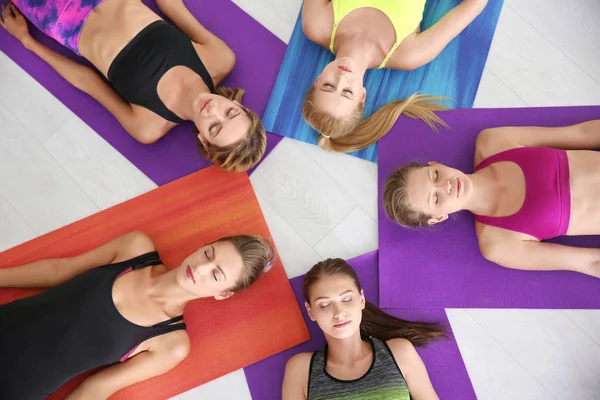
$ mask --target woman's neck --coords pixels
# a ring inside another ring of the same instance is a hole
[[[376,49],[373,43],[364,39],[360,36],[355,36],[351,37],[343,37],[339,38],[335,55],[337,59],[344,57],[352,58],[361,69],[363,76],[367,69],[372,68],[376,68],[381,63],[376,61],[378,55]]]
[[[210,93],[210,91],[201,77],[190,70],[177,70],[175,66],[173,73],[161,80],[160,85],[164,79],[164,90],[161,91],[161,99],[168,108],[178,116],[185,120],[192,120],[194,115],[194,110],[198,110],[201,100],[201,95]]]
[[[327,361],[337,365],[352,367],[359,361],[362,360],[372,352],[372,346],[367,342],[362,340],[359,329],[356,333],[349,337],[344,339],[336,339],[326,335],[326,337],[328,348]]]
[[[181,314],[187,302],[198,298],[198,297],[184,290],[176,281],[175,270],[168,270],[165,272],[151,271],[158,273],[153,274],[150,285],[147,292],[150,299],[161,307],[168,314]]]
[[[497,207],[500,189],[494,171],[490,168],[483,168],[469,176],[472,182],[473,188],[473,192],[467,204],[466,209],[471,212],[478,215],[493,215],[494,211]]]

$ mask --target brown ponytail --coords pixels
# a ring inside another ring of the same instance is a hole
[[[371,336],[383,341],[389,340],[393,338],[403,338],[408,340],[415,345],[423,345],[435,339],[446,337],[445,330],[439,323],[421,322],[413,322],[400,319],[385,313],[370,302],[367,302],[362,314],[362,319],[360,327],[361,337]],[[341,259],[337,258],[322,261],[313,266],[309,272],[305,275],[303,288],[306,301],[310,304],[310,288],[323,277],[339,274],[345,275],[351,278],[359,291],[362,289],[357,275],[353,268]]]
[[[315,86],[312,86],[303,104],[303,115],[307,123],[321,134],[317,144],[326,150],[340,152],[351,152],[365,148],[375,143],[389,132],[399,117],[403,114],[410,118],[423,120],[429,126],[436,131],[438,126],[449,127],[433,112],[445,110],[448,108],[436,102],[444,101],[443,97],[428,96],[416,93],[404,100],[397,100],[385,105],[369,117],[361,121],[362,111],[362,103],[347,119],[337,119],[319,109],[314,102]]]
[[[257,114],[242,106],[242,108],[248,116],[250,120],[250,128],[248,132],[248,136],[243,140],[228,146],[220,147],[207,143],[206,150],[199,139],[199,151],[203,157],[220,168],[230,172],[240,172],[245,171],[255,166],[260,160],[264,154],[266,147],[266,133],[261,121]],[[234,89],[223,87],[216,87],[216,94],[220,95],[229,99],[241,103],[245,91],[239,88]],[[195,131],[198,134],[197,128]]]

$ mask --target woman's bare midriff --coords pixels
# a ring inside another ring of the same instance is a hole
[[[79,50],[82,56],[92,63],[103,75],[107,76],[108,70],[112,62],[119,53],[140,31],[153,22],[161,19],[158,15],[148,8],[139,0],[104,0],[88,17],[84,24],[79,41]]]

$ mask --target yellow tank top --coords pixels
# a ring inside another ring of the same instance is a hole
[[[348,14],[356,9],[364,7],[371,7],[379,10],[385,14],[391,21],[396,33],[396,42],[386,56],[378,68],[384,68],[389,59],[400,43],[405,38],[416,29],[422,19],[426,0],[331,0],[333,9],[334,19],[334,23],[330,41],[330,51],[334,54],[334,41],[337,28],[342,19]]]

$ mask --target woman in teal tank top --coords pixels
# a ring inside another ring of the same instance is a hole
[[[423,120],[434,129],[436,124],[445,125],[433,112],[444,108],[435,103],[439,98],[417,95],[387,104],[368,118],[361,120],[367,90],[363,86],[363,78],[368,68],[388,68],[402,70],[412,70],[430,62],[483,11],[488,0],[464,0],[430,28],[421,33],[419,28],[426,0],[305,0],[302,10],[302,27],[307,38],[334,53],[336,58],[325,67],[307,94],[303,107],[303,115],[308,124],[320,133],[319,146],[331,151],[350,152],[365,148],[374,143],[387,133],[401,114]]]
[[[329,259],[316,264],[306,275],[304,281],[305,304],[310,318],[323,330],[327,343],[323,350],[313,353],[300,353],[291,358],[286,366],[282,392],[282,400],[322,400],[326,399],[365,400],[439,400],[420,357],[413,345],[423,345],[434,339],[445,337],[445,330],[435,323],[413,322],[402,320],[387,314],[365,300],[356,272],[343,259]]]

